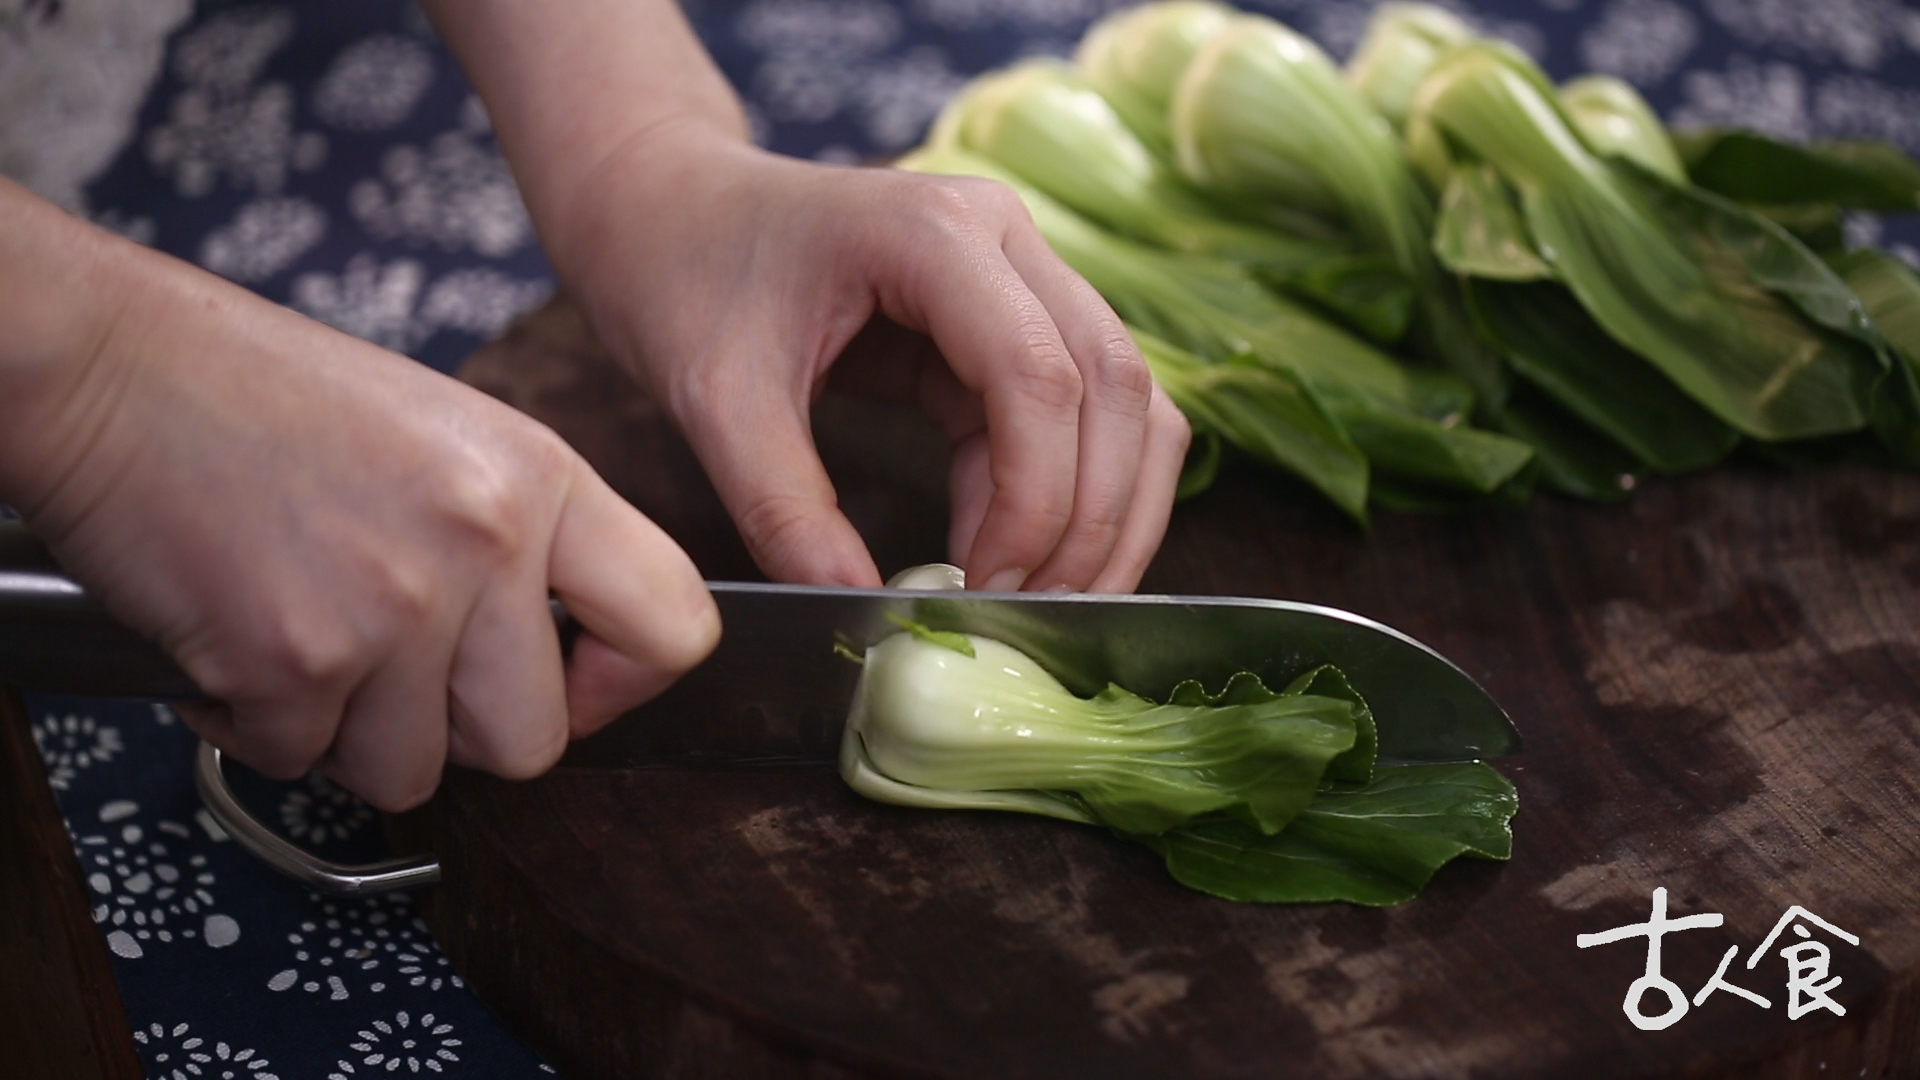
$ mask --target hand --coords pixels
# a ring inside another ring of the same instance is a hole
[[[519,779],[552,766],[567,742],[656,693],[703,657],[718,639],[717,613],[691,561],[663,532],[618,497],[549,429],[472,389],[162,257],[122,244],[118,256],[138,265],[137,284],[89,361],[58,367],[36,383],[32,436],[7,443],[8,461],[36,461],[28,480],[8,490],[69,570],[120,619],[155,638],[220,705],[182,709],[194,731],[270,776],[293,777],[315,765],[383,810],[407,809],[433,792],[446,759]],[[586,628],[565,668],[547,604],[550,588]]]
[[[808,431],[810,406],[839,359],[835,382],[918,401],[953,441],[951,554],[976,588],[1126,591],[1134,588],[1163,537],[1189,433],[1183,417],[1157,387],[1121,323],[1095,292],[1051,252],[1012,191],[988,181],[822,166],[765,154],[718,126],[688,121],[656,126],[609,157],[570,193],[568,220],[549,237],[557,261],[602,338],[673,416],[704,464],[760,567],[776,580],[875,586],[880,576],[856,531],[841,513]]]

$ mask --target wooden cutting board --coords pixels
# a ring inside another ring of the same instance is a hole
[[[529,784],[458,774],[407,829],[444,858],[447,880],[426,902],[431,924],[456,966],[504,1019],[573,1076],[1328,1077],[1920,1076],[1920,478],[1858,469],[1791,474],[1733,465],[1705,477],[1649,484],[1624,506],[1596,507],[1552,499],[1437,518],[1383,514],[1365,536],[1296,486],[1261,471],[1231,471],[1212,492],[1181,507],[1144,590],[1287,597],[1355,609],[1426,640],[1482,681],[1524,730],[1526,751],[1501,763],[1522,796],[1512,862],[1451,864],[1418,900],[1394,909],[1226,904],[1176,886],[1149,852],[1095,830],[1041,820],[904,810],[861,801],[828,772],[611,772],[565,768]],[[550,423],[687,546],[710,578],[755,574],[689,453],[560,305],[538,315],[470,363],[465,378]],[[940,440],[902,413],[826,398],[815,423],[846,505],[888,572],[945,555]],[[1648,960],[1644,938],[1580,950],[1576,936],[1647,921],[1654,889],[1666,888],[1673,916],[1721,912],[1724,924],[1666,936],[1662,972],[1693,996],[1734,946],[1728,981],[1769,999],[1769,1009],[1719,991],[1663,1031],[1636,1029],[1621,1004]],[[1793,904],[1859,939],[1855,946],[1803,921],[1831,950],[1832,999],[1847,1011],[1787,1018],[1787,931],[1751,971],[1744,961]]]

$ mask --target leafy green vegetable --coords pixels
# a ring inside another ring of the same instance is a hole
[[[1515,195],[1492,167],[1477,164],[1458,167],[1451,171],[1433,241],[1436,254],[1445,267],[1459,275],[1507,281],[1533,281],[1553,278],[1553,270],[1535,249]]]
[[[1506,779],[1484,763],[1460,763],[1383,767],[1367,787],[1322,791],[1282,833],[1268,836],[1230,819],[1199,822],[1142,841],[1164,856],[1171,875],[1189,887],[1231,900],[1267,902],[1345,901],[1374,907],[1402,903],[1418,894],[1438,867],[1462,855],[1498,860],[1510,858],[1512,839],[1508,822],[1518,808],[1517,794]]]
[[[1560,89],[1560,102],[1587,146],[1597,153],[1625,158],[1653,173],[1675,183],[1686,183],[1687,175],[1672,141],[1647,102],[1630,84],[1612,76],[1592,75],[1571,80]]]
[[[1287,268],[1255,261],[1248,266],[1255,278],[1280,291],[1314,303],[1346,325],[1385,345],[1399,341],[1405,334],[1413,313],[1415,297],[1410,283],[1389,260],[1369,255],[1355,255],[1344,258],[1329,258],[1312,265]]]
[[[1291,375],[1241,359],[1211,364],[1136,328],[1133,335],[1160,386],[1189,419],[1197,433],[1223,439],[1252,456],[1305,478],[1348,514],[1364,522],[1368,474],[1367,459],[1299,381]]]
[[[1557,104],[1552,87],[1524,56],[1509,47],[1479,41],[1449,52],[1423,84],[1414,104],[1415,121],[1443,134],[1455,153],[1486,162],[1519,192],[1525,220],[1536,249],[1608,334],[1655,365],[1699,403],[1739,431],[1760,439],[1803,438],[1857,430],[1867,423],[1873,389],[1885,372],[1885,359],[1835,325],[1847,322],[1843,288],[1812,254],[1776,226],[1726,201],[1660,179],[1622,160],[1602,160],[1587,149]]]
[[[1459,425],[1451,426],[1395,410],[1377,408],[1365,402],[1334,400],[1328,405],[1356,444],[1364,448],[1370,462],[1381,472],[1420,482],[1477,494],[1492,494],[1529,464],[1533,453],[1526,444],[1500,434]]]
[[[1169,250],[1215,256],[1263,272],[1269,280],[1344,315],[1355,302],[1352,280],[1358,274],[1373,293],[1383,288],[1381,279],[1394,273],[1393,265],[1368,256],[1335,229],[1306,217],[1292,215],[1287,228],[1231,220],[1207,205],[1138,139],[1109,104],[1072,69],[1053,62],[1033,61],[978,79],[943,112],[934,144],[950,143],[988,158],[1034,187],[1111,230]],[[1383,320],[1377,298],[1369,293],[1360,294],[1353,315],[1371,331],[1400,329]]]
[[[1330,762],[1356,745],[1356,705],[1349,699],[1294,693],[1273,694],[1252,675],[1237,675],[1218,695],[1184,684],[1161,706],[1113,686],[1090,700],[1075,697],[1029,657],[997,641],[975,637],[973,658],[910,635],[894,635],[869,649],[842,745],[842,775],[860,793],[886,801],[954,808],[1017,809],[1107,825],[1127,833],[1157,834],[1202,814],[1225,813],[1264,833],[1277,832],[1308,804]]]
[[[1109,14],[1090,30],[1071,67],[1036,61],[978,79],[949,106],[908,168],[994,177],[1015,186],[1050,245],[1119,312],[1198,435],[1177,489],[1184,498],[1211,485],[1224,457],[1246,456],[1296,474],[1360,522],[1371,505],[1418,511],[1525,499],[1537,485],[1585,499],[1618,500],[1644,475],[1707,468],[1743,444],[1778,461],[1882,460],[1920,468],[1920,348],[1903,304],[1914,279],[1840,251],[1842,209],[1920,210],[1920,166],[1886,144],[1846,141],[1799,147],[1742,131],[1672,137],[1637,91],[1617,78],[1587,75],[1556,88],[1529,59],[1431,3],[1381,3],[1343,75],[1314,43],[1274,21],[1205,0],[1164,0]],[[1418,360],[1406,364],[1381,349],[1404,340]]]
[[[1470,282],[1469,297],[1484,333],[1498,344],[1514,369],[1572,414],[1607,435],[1656,472],[1675,473],[1706,467],[1724,458],[1738,442],[1739,434],[1703,409],[1645,360],[1617,343],[1596,324],[1567,289],[1555,283]]]
[[[1517,384],[1504,407],[1491,421],[1502,432],[1532,446],[1538,466],[1538,483],[1550,491],[1595,502],[1622,502],[1638,485],[1643,463],[1632,453],[1562,409],[1530,384]]]
[[[1313,42],[1268,18],[1244,15],[1211,37],[1196,53],[1175,89],[1170,117],[1179,172],[1202,189],[1226,196],[1256,196],[1341,217],[1372,251],[1388,256],[1414,287],[1418,312],[1412,328],[1419,349],[1466,378],[1487,405],[1496,406],[1505,389],[1498,358],[1475,338],[1454,284],[1442,274],[1430,248],[1434,209],[1401,155],[1392,130],[1342,78],[1337,68]]]
[[[1920,274],[1898,258],[1882,251],[1863,248],[1832,257],[1828,261],[1865,308],[1872,320],[1887,340],[1913,364],[1920,365]]]
[[[1373,906],[1411,899],[1440,865],[1460,855],[1507,859],[1517,796],[1500,774],[1479,763],[1375,768],[1378,737],[1371,711],[1338,670],[1326,666],[1309,671],[1276,695],[1250,673],[1235,674],[1217,695],[1187,681],[1159,705],[1112,686],[1091,699],[1075,697],[1027,655],[990,638],[972,637],[973,658],[909,633],[888,638],[869,649],[841,748],[841,774],[856,791],[880,801],[920,807],[1026,812],[1108,827],[1161,853],[1176,880],[1227,899],[1291,902],[1344,900]]]
[[[1891,145],[1869,141],[1835,141],[1802,145],[1784,142],[1751,131],[1715,130],[1675,136],[1675,141],[1693,184],[1736,201],[1767,206],[1810,204],[1883,212],[1920,210],[1920,165]]]
[[[1877,436],[1894,461],[1906,467],[1920,469],[1920,275],[1899,259],[1877,250],[1865,249],[1834,256],[1828,261],[1862,303],[1897,359],[1892,373],[1875,404],[1874,427]]]
[[[1234,16],[1231,8],[1204,0],[1166,0],[1122,9],[1093,23],[1075,53],[1075,62],[1089,84],[1103,96],[1146,146],[1163,159],[1171,154],[1172,144],[1167,115],[1175,84],[1196,51]]]
[[[1208,490],[1218,477],[1224,458],[1224,441],[1216,432],[1195,428],[1176,487],[1175,501],[1180,502],[1194,497]]]
[[[1360,96],[1397,129],[1405,126],[1410,102],[1421,80],[1446,49],[1474,38],[1472,30],[1453,13],[1430,3],[1388,2],[1375,9],[1362,40],[1347,63],[1346,78]]]

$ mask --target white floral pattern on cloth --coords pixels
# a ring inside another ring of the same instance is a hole
[[[125,960],[141,959],[151,947],[199,940],[210,948],[225,948],[240,939],[240,926],[232,916],[214,910],[216,877],[205,853],[195,849],[192,829],[176,820],[141,821],[138,804],[129,800],[113,800],[100,807],[97,816],[102,832],[74,830],[74,840],[94,903],[93,917],[105,932],[110,951]]]
[[[200,245],[198,261],[203,267],[242,284],[264,281],[287,268],[322,239],[327,229],[327,215],[322,207],[301,197],[268,195],[244,203],[230,222],[209,232]]]
[[[355,255],[339,275],[316,270],[299,275],[292,283],[290,306],[346,332],[389,348],[405,352],[448,327],[487,338],[503,330],[515,317],[541,302],[552,290],[545,281],[517,281],[487,267],[455,271],[427,286],[425,265],[417,259],[403,257],[381,264],[369,253]]]
[[[157,1022],[133,1031],[135,1042],[154,1067],[154,1077],[166,1080],[280,1080],[276,1074],[268,1070],[270,1062],[251,1048],[237,1047],[223,1040],[211,1041],[192,1032],[190,1023],[180,1022],[169,1028]]]
[[[322,846],[354,837],[372,823],[375,814],[367,804],[318,773],[312,773],[301,781],[294,782],[281,801],[278,812],[282,833],[296,842]]]
[[[432,84],[435,61],[433,52],[414,38],[398,34],[378,34],[363,39],[341,51],[312,91],[313,110],[320,119],[336,128],[355,131],[381,131],[397,126],[408,117]]]
[[[296,989],[307,994],[323,994],[331,1000],[345,1000],[357,992],[380,994],[392,987],[407,986],[438,991],[444,986],[464,986],[434,945],[424,921],[413,915],[406,898],[391,894],[357,903],[326,901],[311,896],[315,912],[286,937],[293,966],[278,971],[265,983],[270,991],[283,992]]]
[[[1898,0],[1819,0],[1818,4],[1797,0],[1706,0],[1705,7],[1728,31],[1745,44],[1771,46],[1823,60],[1836,59],[1858,69],[1875,69],[1903,54],[1920,53],[1920,13]]]
[[[880,150],[901,150],[917,139],[940,107],[964,81],[964,76],[950,68],[942,49],[928,45],[891,54],[903,31],[900,11],[882,0],[753,0],[740,14],[735,25],[738,36],[765,57],[751,77],[752,92],[769,120],[820,122],[847,111],[857,117],[867,140]]]
[[[50,784],[56,790],[65,790],[81,770],[108,762],[125,748],[118,728],[99,724],[92,715],[68,714],[64,716],[48,715],[32,725],[33,738],[45,764]]]
[[[400,238],[415,244],[431,243],[449,251],[464,248],[494,259],[511,254],[532,240],[532,225],[503,156],[491,145],[489,124],[476,99],[462,108],[462,127],[436,136],[428,146],[398,145],[383,155],[380,178],[363,180],[351,188],[350,203],[354,216],[369,235],[382,239]]]
[[[454,1035],[454,1025],[438,1020],[431,1012],[414,1018],[402,1010],[390,1019],[377,1019],[357,1034],[357,1039],[348,1045],[354,1060],[342,1059],[328,1075],[328,1080],[342,1080],[363,1075],[399,1072],[403,1067],[409,1073],[418,1075],[423,1069],[436,1073],[445,1072],[445,1065],[461,1060],[457,1051],[464,1043]]]
[[[1590,71],[1618,76],[1634,83],[1647,86],[1658,84],[1679,68],[1698,41],[1698,26],[1694,16],[1683,6],[1670,0],[1616,0],[1580,39],[1580,56]]]
[[[170,102],[167,121],[151,130],[146,139],[147,158],[156,166],[170,173],[177,191],[186,198],[207,195],[222,178],[244,191],[273,192],[281,190],[291,172],[313,170],[325,160],[326,138],[315,131],[296,132],[294,125],[295,92],[281,81],[258,81],[268,61],[290,41],[295,21],[292,12],[281,8],[247,7],[218,16],[182,36],[173,47],[173,70],[183,85]]]

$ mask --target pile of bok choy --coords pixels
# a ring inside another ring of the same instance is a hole
[[[1093,698],[1076,697],[1034,659],[999,641],[904,623],[905,629],[868,649],[840,752],[840,773],[857,792],[880,801],[927,808],[1011,810],[1104,827],[1159,852],[1175,879],[1193,888],[1236,901],[1396,904],[1414,897],[1439,867],[1459,856],[1508,859],[1517,797],[1509,781],[1479,762],[1378,766],[1375,717],[1337,669],[1317,667],[1276,694],[1250,673],[1237,674],[1216,694],[1190,681],[1155,703],[1113,685]]]
[[[1018,190],[1050,245],[1108,299],[1199,436],[1182,491],[1191,495],[1210,483],[1224,447],[1296,475],[1361,522],[1372,505],[1428,509],[1489,497],[1523,501],[1535,487],[1593,500],[1623,499],[1643,477],[1705,469],[1744,447],[1781,462],[1857,459],[1920,469],[1920,276],[1895,257],[1843,245],[1842,214],[1920,210],[1920,166],[1892,147],[1859,141],[1792,145],[1743,131],[1671,134],[1629,84],[1593,75],[1556,86],[1528,57],[1430,4],[1384,3],[1344,71],[1311,41],[1276,21],[1203,0],[1168,0],[1110,14],[1090,29],[1071,64],[1033,60],[976,79],[956,97],[903,168],[998,178]]]

